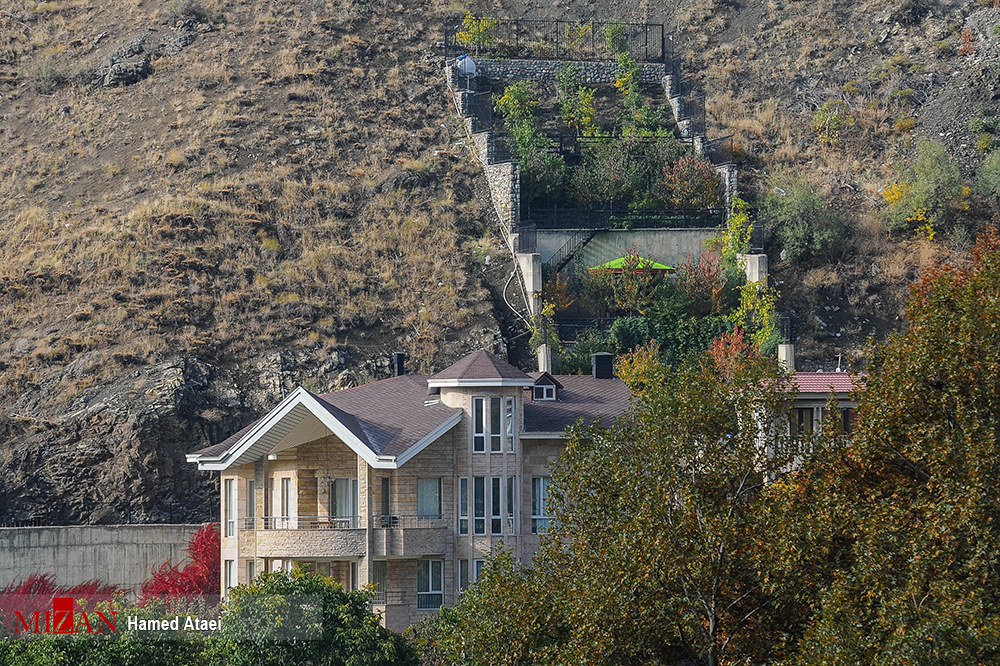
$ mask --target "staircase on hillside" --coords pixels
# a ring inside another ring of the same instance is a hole
[[[595,228],[577,230],[563,246],[559,248],[545,264],[556,273],[562,270],[572,259],[576,252],[584,246],[595,236],[599,229]]]

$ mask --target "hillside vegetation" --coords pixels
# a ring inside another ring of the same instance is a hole
[[[445,92],[440,49],[444,17],[464,12],[534,18],[664,21],[687,72],[706,94],[710,137],[734,133],[742,189],[768,233],[773,282],[782,294],[778,309],[791,313],[803,369],[834,363],[839,353],[861,364],[867,339],[901,326],[906,285],[934,260],[963,261],[972,239],[994,215],[1000,172],[993,139],[1000,131],[995,27],[1000,13],[976,0],[729,2],[710,0],[463,4],[339,1],[187,0],[102,3],[14,1],[0,9],[0,317],[0,463],[9,482],[0,489],[0,521],[198,520],[216,511],[211,482],[183,462],[183,453],[220,440],[297,384],[322,391],[386,375],[388,351],[407,350],[412,370],[434,371],[476,346],[501,352],[519,331],[500,296],[511,270],[479,171]]]

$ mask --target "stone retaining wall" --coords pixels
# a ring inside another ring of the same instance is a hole
[[[477,76],[499,80],[527,79],[545,81],[554,81],[557,72],[568,65],[576,66],[580,71],[581,82],[588,84],[614,84],[617,73],[617,62],[608,62],[529,60],[508,60],[474,59],[477,67]],[[639,63],[642,82],[651,83],[660,83],[667,74],[667,66],[663,63]]]

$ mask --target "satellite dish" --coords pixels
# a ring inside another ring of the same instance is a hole
[[[460,76],[468,78],[476,77],[477,72],[477,67],[474,61],[466,55],[462,55],[457,60],[456,64]]]

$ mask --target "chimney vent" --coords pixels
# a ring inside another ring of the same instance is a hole
[[[396,352],[392,354],[392,364],[393,376],[396,377],[401,376],[406,374],[405,365],[405,358],[406,354],[403,352]]]
[[[598,379],[608,379],[613,378],[613,355],[606,352],[599,352],[592,355],[592,368],[593,376]]]

